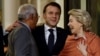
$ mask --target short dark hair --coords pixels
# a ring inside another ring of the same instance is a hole
[[[43,14],[44,13],[46,12],[46,8],[49,6],[53,6],[57,7],[60,11],[61,14],[61,8],[59,4],[55,2],[51,2],[46,5],[45,6],[43,10]]]

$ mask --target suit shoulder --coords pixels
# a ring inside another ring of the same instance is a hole
[[[57,30],[61,30],[64,31],[64,29],[60,27],[57,27]]]
[[[61,32],[66,34],[67,35],[71,35],[71,33],[69,29],[64,29],[60,27],[57,27],[57,30]]]
[[[42,25],[38,25],[40,26],[36,26],[36,28],[32,30],[32,32],[37,33],[43,32],[44,30],[44,26]]]
[[[38,25],[38,27],[37,25],[35,29],[40,29],[44,27],[44,25]]]

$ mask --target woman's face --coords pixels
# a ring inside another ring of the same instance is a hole
[[[78,34],[82,28],[82,24],[75,19],[77,18],[71,15],[69,17],[69,21],[68,26],[70,27],[71,33],[76,34]]]

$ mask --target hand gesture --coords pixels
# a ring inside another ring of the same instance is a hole
[[[85,41],[81,41],[79,42],[77,47],[80,52],[81,52],[83,56],[87,56],[87,49],[86,51],[87,47],[87,45],[83,42]]]

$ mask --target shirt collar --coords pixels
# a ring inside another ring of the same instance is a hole
[[[48,31],[48,29],[54,29],[52,30],[56,31],[56,27],[54,28],[50,28],[48,25],[44,24],[45,30],[46,31]]]
[[[29,26],[25,23],[23,22],[19,22],[26,26],[29,30],[31,33],[31,30]]]

